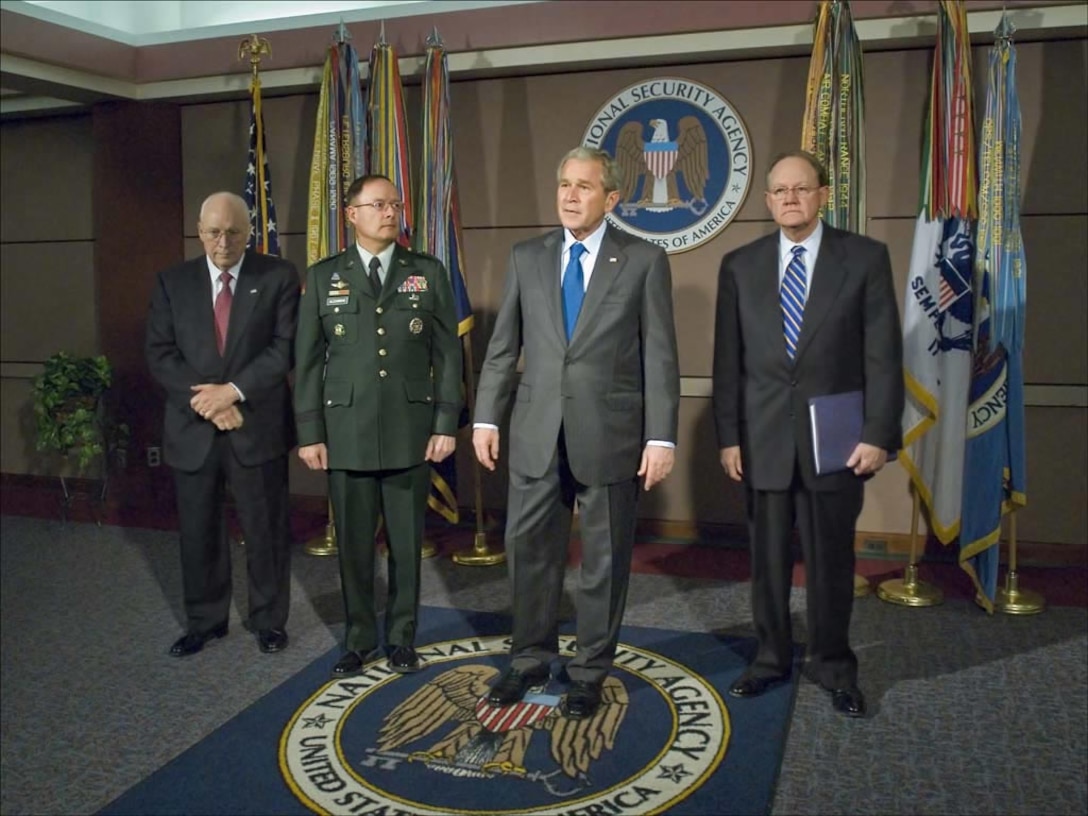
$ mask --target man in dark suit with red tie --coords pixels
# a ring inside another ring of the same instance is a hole
[[[789,606],[792,569],[792,530],[797,524],[806,568],[808,645],[805,674],[831,693],[834,709],[847,716],[864,717],[866,703],[857,683],[857,660],[847,641],[853,600],[855,522],[862,508],[864,483],[901,445],[901,418],[904,402],[901,329],[888,251],[884,244],[825,225],[818,216],[829,195],[827,172],[813,155],[799,151],[776,157],[768,171],[766,203],[780,229],[725,256],[720,269],[715,338],[713,399],[721,463],[729,478],[747,483],[752,569],[752,604],[759,650],[752,665],[728,690],[735,697],[753,697],[791,676],[792,642]],[[808,406],[809,398],[861,390],[864,406],[862,437],[842,471],[816,475]]]
[[[299,278],[295,267],[287,260],[246,251],[250,220],[244,199],[230,193],[217,193],[204,200],[197,228],[206,254],[159,273],[153,292],[147,326],[146,354],[151,374],[166,391],[163,446],[165,460],[174,470],[179,515],[183,589],[188,631],[171,646],[170,654],[181,658],[200,651],[207,641],[227,635],[231,595],[231,564],[222,511],[224,483],[230,486],[245,539],[249,590],[248,621],[262,653],[278,652],[286,647],[290,588],[287,453],[295,442],[287,377],[291,368],[299,298]]]

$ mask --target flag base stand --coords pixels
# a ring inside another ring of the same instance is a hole
[[[854,576],[854,598],[863,597],[871,594],[872,590],[871,584],[867,578],[859,574],[855,573]]]
[[[456,553],[452,557],[453,562],[460,565],[477,566],[490,566],[504,563],[506,559],[505,552],[492,552],[488,549],[486,532],[478,531],[474,537],[474,545],[472,550]]]
[[[322,557],[331,556],[336,556],[338,552],[335,529],[332,519],[330,518],[326,525],[326,531],[324,536],[316,537],[306,542],[304,546],[304,552],[309,555]]]
[[[426,536],[424,536],[421,554],[421,559],[428,559],[436,556],[438,551],[437,547],[432,539]]]
[[[911,564],[906,567],[903,579],[890,579],[881,583],[877,589],[877,596],[883,601],[899,605],[914,607],[925,607],[943,604],[944,596],[942,590],[935,586],[918,580],[916,565]]]
[[[1014,615],[1028,615],[1037,614],[1043,611],[1046,605],[1045,598],[1038,592],[1019,588],[1019,576],[1015,571],[1011,571],[1007,574],[1005,587],[997,589],[994,606],[995,610],[1005,614]]]

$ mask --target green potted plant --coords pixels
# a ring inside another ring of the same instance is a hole
[[[123,450],[128,434],[127,425],[105,420],[101,398],[111,385],[112,369],[105,355],[90,357],[73,357],[64,352],[58,352],[46,360],[42,374],[35,378],[32,389],[37,430],[36,446],[39,451],[51,451],[59,453],[73,460],[82,474],[98,456]]]

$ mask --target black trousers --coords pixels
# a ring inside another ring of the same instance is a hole
[[[174,470],[179,519],[184,602],[189,631],[204,632],[228,621],[231,598],[231,561],[223,509],[224,485],[230,486],[245,540],[248,587],[248,623],[253,630],[284,627],[290,607],[290,547],[288,474],[286,453],[255,466],[244,466],[236,457],[225,432],[219,432],[201,469],[193,472]]]
[[[752,608],[759,649],[750,671],[756,677],[790,674],[792,661],[792,632],[789,604],[794,558],[792,543],[795,524],[799,533],[806,574],[808,636],[806,674],[826,688],[837,689],[857,684],[857,660],[849,645],[849,629],[854,595],[855,525],[862,506],[865,488],[860,478],[846,488],[833,491],[807,491],[796,465],[792,482],[787,491],[748,490],[748,504],[752,576]]]

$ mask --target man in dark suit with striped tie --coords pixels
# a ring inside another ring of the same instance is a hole
[[[278,652],[286,647],[290,587],[287,453],[295,442],[287,377],[291,367],[299,297],[299,279],[295,266],[284,259],[245,251],[250,228],[246,202],[232,193],[216,193],[203,201],[197,229],[206,254],[161,272],[153,289],[147,327],[146,354],[151,374],[166,391],[163,446],[165,460],[174,470],[180,525],[182,573],[187,632],[173,644],[169,654],[182,658],[200,651],[207,641],[227,635],[231,595],[231,562],[222,516],[223,486],[229,484],[245,539],[249,590],[248,619],[262,653]]]
[[[789,607],[792,567],[792,530],[798,526],[806,569],[808,642],[805,674],[831,693],[834,709],[848,716],[865,716],[865,700],[857,684],[857,660],[847,641],[854,593],[854,527],[862,506],[865,483],[901,445],[901,418],[904,400],[901,329],[888,251],[884,244],[825,225],[818,216],[829,195],[827,172],[813,155],[799,150],[775,158],[767,175],[766,204],[780,229],[725,256],[720,269],[714,356],[714,413],[722,467],[731,479],[746,482],[752,567],[753,617],[759,645],[754,663],[728,690],[735,697],[752,697],[789,678],[792,668],[792,640]],[[861,438],[843,471],[816,475],[808,407],[809,398],[861,390],[865,412]]]

